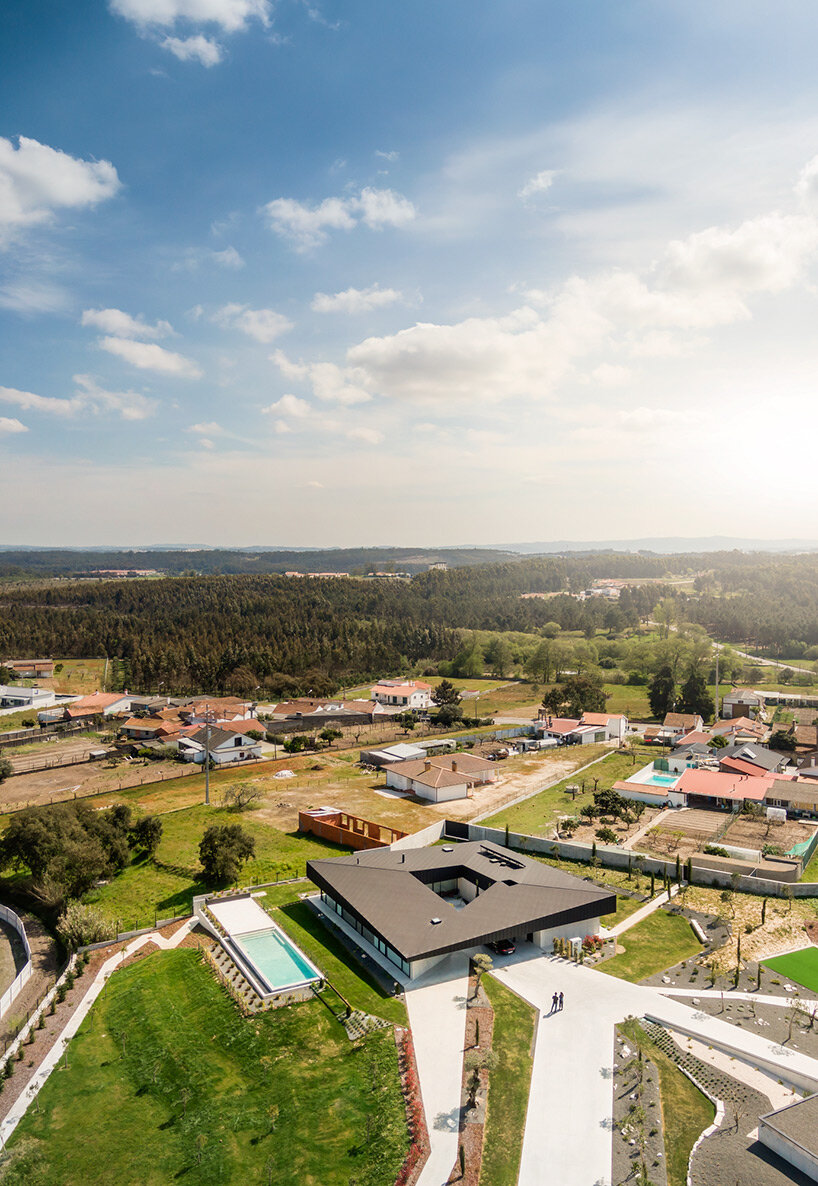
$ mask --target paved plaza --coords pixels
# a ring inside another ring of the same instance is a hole
[[[495,957],[495,977],[538,1009],[535,1051],[518,1186],[539,1186],[548,1181],[565,1186],[609,1186],[613,1143],[612,1094],[614,1026],[628,1016],[647,1016],[678,1033],[690,1035],[735,1059],[732,1074],[741,1079],[742,1067],[754,1067],[752,1079],[758,1085],[760,1073],[774,1086],[779,1079],[807,1090],[818,1090],[818,1061],[700,1011],[693,1005],[670,999],[668,994],[681,995],[673,986],[658,988],[633,984],[540,951],[524,942],[511,957]],[[460,955],[460,965],[435,968],[435,978],[408,989],[407,999],[432,1150],[419,1186],[444,1186],[455,1162],[465,1028],[466,959]],[[552,1014],[551,1004],[554,991],[564,993],[564,1010]],[[787,998],[770,998],[771,1002],[786,1008]]]

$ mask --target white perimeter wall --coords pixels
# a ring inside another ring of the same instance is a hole
[[[818,1162],[815,1157],[802,1148],[794,1144],[761,1120],[759,1124],[758,1132],[759,1140],[767,1147],[815,1181],[818,1181]]]

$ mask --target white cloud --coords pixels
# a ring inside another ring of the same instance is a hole
[[[91,376],[79,374],[73,377],[77,389],[75,395],[69,398],[46,397],[33,393],[0,386],[0,402],[11,403],[25,410],[64,417],[70,417],[82,412],[100,413],[107,412],[118,412],[122,419],[133,421],[146,419],[154,413],[157,402],[133,391],[113,392],[102,388]]]
[[[311,413],[311,407],[309,403],[292,394],[285,394],[277,401],[263,409],[263,413],[275,413],[301,419],[308,417]]]
[[[553,170],[545,170],[539,172],[527,181],[518,192],[518,196],[524,201],[551,188],[556,172]]]
[[[0,417],[0,435],[7,434],[15,434],[27,432],[28,428],[15,418]]]
[[[640,272],[618,269],[583,277],[572,277],[552,292],[534,294],[543,311],[525,306],[501,317],[473,317],[452,325],[420,323],[389,336],[369,338],[350,349],[336,383],[351,382],[364,391],[409,400],[494,400],[512,398],[549,399],[564,380],[584,377],[613,386],[630,381],[630,373],[619,361],[595,358],[601,353],[648,357],[689,351],[701,345],[691,334],[751,319],[750,299],[761,294],[777,294],[798,284],[818,252],[818,220],[803,215],[772,212],[730,227],[713,227],[670,242],[651,266]]]
[[[224,431],[222,427],[216,422],[209,422],[205,423],[198,423],[191,426],[187,429],[189,433],[209,436],[222,435]]]
[[[115,168],[108,161],[85,161],[21,135],[16,148],[11,140],[0,137],[0,242],[22,228],[49,221],[59,209],[79,209],[95,205],[115,194],[121,186]]]
[[[141,339],[153,339],[165,337],[173,333],[171,325],[166,321],[159,321],[153,326],[146,323],[141,316],[135,317],[118,309],[109,308],[105,309],[85,309],[81,317],[81,325],[94,327],[107,334],[122,338]]]
[[[384,226],[401,227],[414,220],[417,213],[412,202],[391,190],[376,189],[369,187],[362,190],[357,204],[363,222],[374,230]]]
[[[388,151],[375,150],[375,156],[389,162],[394,162],[398,160],[400,155],[399,152],[394,150]]]
[[[287,378],[309,382],[316,397],[324,401],[350,405],[365,402],[372,398],[371,394],[357,383],[355,372],[349,368],[343,369],[332,363],[316,363],[312,364],[294,363],[279,349],[270,358]]]
[[[211,321],[225,327],[236,329],[262,343],[268,343],[292,329],[294,324],[285,316],[270,309],[252,309],[246,305],[230,304],[224,306],[213,315]]]
[[[269,24],[271,8],[268,0],[109,0],[111,10],[143,29],[151,26],[172,27],[178,22],[201,24],[215,24],[228,33],[242,31],[251,19],[257,19],[265,26]]]
[[[606,387],[619,387],[625,385],[631,377],[632,371],[627,367],[609,363],[602,363],[591,371],[590,378],[597,383]]]
[[[291,426],[283,419],[279,419],[274,422],[274,431],[280,435],[288,434],[292,432]]]
[[[37,313],[57,313],[67,311],[71,302],[65,290],[55,285],[27,279],[20,281],[14,281],[0,288],[0,307],[12,310],[25,315]]]
[[[316,293],[311,304],[312,311],[327,313],[338,312],[350,314],[356,314],[370,311],[376,308],[387,306],[403,299],[403,293],[390,288],[382,289],[376,284],[366,289],[351,288],[335,294]]]
[[[685,415],[681,412],[669,409],[645,407],[643,406],[632,409],[618,411],[617,416],[617,423],[621,429],[636,432],[649,432],[657,429],[678,427],[685,419]]]
[[[211,439],[203,437],[199,439],[198,443],[203,449],[211,450],[215,447],[214,443]]]
[[[157,405],[156,401],[134,391],[116,392],[103,388],[89,375],[76,374],[73,379],[79,389],[73,401],[79,410],[99,412],[109,411],[118,412],[122,419],[130,422],[145,420],[155,413]]]
[[[224,249],[219,251],[211,251],[208,253],[213,262],[224,268],[232,270],[241,270],[245,265],[245,261],[238,251],[233,246],[229,246]]]
[[[138,342],[133,340],[109,336],[99,340],[100,348],[124,360],[135,367],[164,374],[188,378],[201,378],[202,372],[196,363],[182,355],[168,350],[153,343]]]
[[[67,416],[73,415],[79,408],[74,400],[51,397],[46,397],[33,393],[6,387],[0,387],[0,402],[10,403],[19,407],[24,410]]]
[[[383,441],[384,436],[380,431],[366,427],[356,427],[346,431],[345,435],[348,439],[361,441],[365,443],[376,445]]]
[[[333,197],[325,199],[314,207],[289,198],[274,199],[263,207],[272,230],[293,242],[299,250],[307,250],[322,245],[327,239],[329,230],[351,230],[360,222],[375,230],[387,226],[401,227],[416,218],[416,210],[411,201],[391,190],[380,190],[367,187],[356,197]]]
[[[163,48],[168,50],[181,61],[197,61],[208,68],[221,63],[223,55],[222,48],[216,41],[199,34],[182,39],[174,37],[167,37],[160,43]]]

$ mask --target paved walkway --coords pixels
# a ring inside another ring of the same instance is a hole
[[[109,976],[122,961],[145,944],[152,942],[164,949],[175,948],[197,923],[196,917],[183,922],[171,937],[167,939],[157,931],[140,936],[112,956],[103,964],[79,1005],[71,1016],[30,1083],[17,1099],[0,1126],[0,1147],[4,1148],[8,1140],[41,1088],[57,1065],[66,1047],[75,1034],[96,1000],[104,988]],[[18,1042],[22,1042],[29,1028],[35,1025],[40,1013],[45,1010],[56,990],[56,985],[20,1035]],[[12,1047],[9,1057],[16,1048]]]
[[[468,957],[462,952],[449,957],[405,992],[431,1151],[416,1186],[444,1186],[454,1166],[458,1155],[462,1075],[466,1020],[466,1001],[468,990]]]
[[[659,812],[659,814],[642,826],[634,833],[625,840],[622,845],[623,849],[633,849],[634,844],[638,842],[644,836],[658,825],[666,816],[675,815],[678,809],[674,808],[668,808]]]
[[[515,955],[498,960],[494,975],[540,1010],[519,1182],[519,1186],[539,1186],[546,1181],[566,1186],[606,1186],[610,1181],[612,1150],[612,1100],[613,1026],[628,1016],[646,1016],[682,1033],[691,1033],[708,1045],[725,1050],[755,1067],[766,1067],[783,1080],[814,1089],[818,1088],[818,1061],[662,995],[672,990],[630,984],[587,967],[538,953],[531,945],[522,944]],[[551,1014],[551,997],[556,990],[565,994],[565,1010]]]
[[[661,907],[668,904],[677,891],[679,886],[671,885],[669,892],[663,891],[622,921],[609,929],[603,929],[603,937],[617,937],[653,913]]]

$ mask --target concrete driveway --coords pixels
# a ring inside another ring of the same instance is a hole
[[[416,1186],[442,1186],[447,1182],[458,1155],[462,1074],[465,1037],[468,982],[468,954],[459,953],[448,957],[430,972],[406,989],[405,996],[414,1045],[421,1091],[431,1149],[430,1154]]]
[[[628,1016],[649,1016],[670,1028],[699,1037],[702,1041],[813,1091],[818,1088],[818,1060],[776,1045],[763,1038],[668,998],[655,988],[630,984],[592,969],[539,953],[530,945],[522,944],[515,955],[498,960],[494,976],[540,1010],[532,1077],[518,1186],[539,1186],[547,1181],[566,1186],[609,1186],[612,1160],[612,1098],[613,1026]],[[553,992],[564,992],[564,1011],[551,1013],[551,1001]]]

